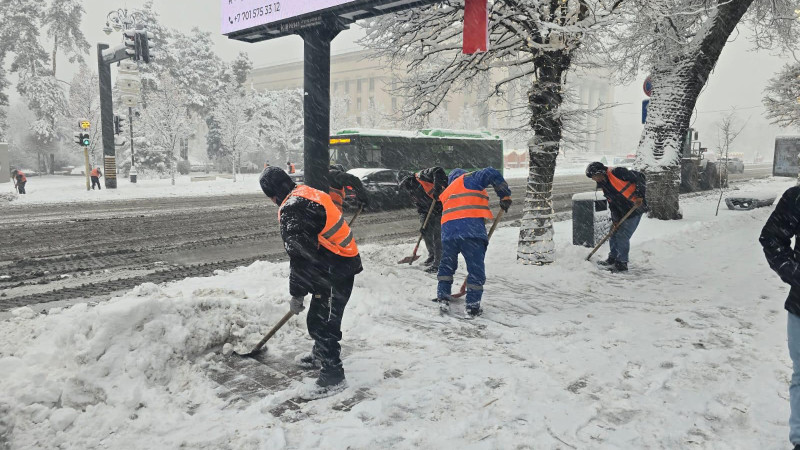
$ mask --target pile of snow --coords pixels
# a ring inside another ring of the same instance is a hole
[[[436,281],[416,267],[395,264],[414,244],[362,247],[366,271],[359,275],[344,320],[344,362],[350,386],[338,396],[305,404],[299,422],[283,421],[268,412],[293,395],[300,383],[239,405],[222,401],[208,376],[225,341],[246,350],[288,310],[287,264],[262,263],[200,279],[189,279],[162,286],[143,285],[118,298],[91,308],[80,305],[41,316],[24,307],[0,328],[0,447],[5,438],[12,448],[149,448],[286,448],[590,448],[594,449],[785,448],[787,436],[789,360],[785,345],[785,287],[767,266],[756,238],[771,209],[716,212],[714,193],[683,200],[684,220],[664,222],[644,219],[634,238],[629,274],[612,276],[584,260],[590,249],[570,245],[570,221],[556,224],[557,262],[547,267],[526,267],[515,263],[516,228],[499,228],[488,249],[484,316],[472,322],[440,316],[432,302]],[[270,352],[310,347],[303,316],[293,319],[270,341]],[[331,409],[335,401],[365,387],[373,395],[348,411]],[[766,181],[751,183],[780,193],[794,183]]]

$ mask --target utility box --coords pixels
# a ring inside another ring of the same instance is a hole
[[[578,193],[572,196],[573,245],[579,245],[592,248],[596,246],[610,230],[611,226],[611,218],[606,199],[600,191],[594,192]]]
[[[0,183],[6,183],[11,181],[10,176],[11,169],[10,166],[10,159],[8,145],[7,143],[0,143]]]

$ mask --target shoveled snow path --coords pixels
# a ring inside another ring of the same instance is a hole
[[[676,222],[643,221],[634,238],[630,274],[611,275],[583,260],[590,250],[570,245],[570,221],[556,224],[558,260],[549,267],[525,267],[515,263],[516,228],[499,228],[488,250],[484,317],[471,322],[440,316],[431,301],[436,279],[413,267],[394,264],[414,246],[364,246],[365,272],[359,276],[344,321],[345,366],[350,385],[343,397],[366,387],[373,395],[348,411],[333,410],[337,397],[304,404],[303,419],[292,423],[272,416],[269,410],[294,395],[298,383],[274,394],[262,394],[233,404],[217,396],[220,388],[207,377],[219,358],[207,352],[232,339],[246,349],[288,309],[287,264],[259,263],[209,278],[189,279],[163,286],[144,285],[119,298],[92,308],[81,305],[40,317],[23,308],[0,328],[0,445],[5,438],[12,448],[152,448],[155,441],[160,448],[464,448],[608,449],[631,448],[786,449],[789,369],[782,304],[787,290],[767,266],[756,238],[771,209],[744,212],[723,210],[715,219],[712,195],[683,200],[685,220]],[[270,343],[270,353],[290,352],[309,347],[303,316],[290,321]],[[771,181],[753,184],[780,192],[791,184]]]

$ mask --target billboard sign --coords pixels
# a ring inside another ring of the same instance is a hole
[[[265,0],[221,0],[221,33],[233,39],[255,42],[291,34],[300,29],[321,25],[324,18],[339,18],[347,23],[358,20],[422,5],[435,3],[441,0]]]
[[[780,136],[775,138],[775,149],[773,163],[773,176],[797,177],[800,166],[800,136]]]

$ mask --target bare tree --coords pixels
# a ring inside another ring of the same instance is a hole
[[[292,153],[299,151],[303,143],[304,129],[303,91],[298,89],[293,90],[265,91],[253,99],[257,102],[255,116],[261,134],[272,146],[279,161],[286,161]]]
[[[586,39],[590,39],[598,29],[611,25],[623,0],[495,0],[490,7],[490,48],[488,52],[471,55],[461,54],[461,27],[453,25],[463,23],[464,0],[447,0],[439,4],[382,17],[367,23],[367,34],[363,42],[398,68],[407,68],[407,76],[396,88],[409,98],[402,112],[407,117],[430,115],[443,103],[450,92],[456,92],[471,84],[482,86],[493,96],[503,96],[515,81],[524,84],[527,109],[527,126],[535,136],[529,143],[530,165],[517,257],[525,264],[548,264],[554,260],[552,188],[556,160],[562,140],[564,112],[563,107],[565,79],[579,57],[578,51]]]
[[[257,149],[258,127],[256,117],[257,105],[253,98],[257,95],[254,91],[247,91],[237,85],[233,84],[228,86],[223,97],[212,111],[213,118],[219,125],[221,153],[231,160],[234,183],[236,181],[236,173],[241,164],[242,156],[247,154]]]
[[[175,150],[180,140],[189,136],[192,131],[188,111],[190,100],[186,94],[172,77],[164,76],[159,82],[158,88],[149,90],[145,95],[145,103],[147,107],[143,109],[142,116],[149,134],[148,139],[153,142],[157,149],[161,150],[168,158],[172,184],[175,185],[176,159]]]
[[[740,22],[746,19],[756,31],[756,46],[760,48],[785,47],[796,41],[795,2],[787,0],[626,0],[623,12],[624,21],[613,33],[597,41],[609,57],[610,67],[614,68],[623,80],[628,80],[641,70],[649,71],[653,85],[653,92],[648,109],[648,118],[641,137],[635,167],[646,172],[648,177],[648,201],[651,217],[668,220],[681,218],[679,198],[681,151],[695,105],[727,41]],[[752,13],[745,16],[752,5]]]
[[[719,198],[715,215],[718,215],[725,188],[727,186],[728,164],[729,153],[730,147],[746,126],[746,122],[739,127],[736,112],[735,110],[723,116],[717,126],[717,149],[719,164],[719,191]]]
[[[773,123],[783,127],[800,127],[800,63],[795,63],[790,65],[785,65],[779,73],[771,79],[764,91],[764,95],[763,102],[766,108],[766,117]]]

